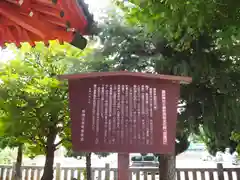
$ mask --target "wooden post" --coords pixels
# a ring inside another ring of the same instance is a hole
[[[16,179],[15,178],[16,173],[15,169],[16,171],[15,165],[16,167],[16,162],[13,162],[12,167],[12,176],[11,174],[12,180]],[[0,180],[4,179],[2,178],[1,176]],[[2,169],[1,170],[2,172]]]
[[[127,153],[118,153],[118,180],[129,180],[129,154]]]
[[[3,180],[4,178],[4,167],[1,167],[1,173],[0,178],[1,176],[0,180]]]
[[[11,174],[12,178],[12,179],[17,180],[21,180],[22,172],[21,164],[19,168],[16,167],[20,165],[16,162],[14,162],[12,167],[12,171],[11,169],[12,173],[12,176]],[[2,176],[1,178],[3,178]]]
[[[54,179],[58,180],[61,180],[61,164],[60,163],[56,163],[56,178]]]
[[[6,168],[6,173],[5,180],[10,180],[10,169]]]
[[[222,163],[217,163],[217,170],[218,176],[218,180],[224,180],[224,174],[223,167]]]
[[[110,164],[106,163],[105,166],[105,180],[110,180]]]
[[[35,168],[33,168],[31,169],[31,173],[30,177],[31,175],[30,179],[33,180],[35,179],[34,174],[35,176]]]
[[[160,157],[159,166],[159,173],[160,175],[159,180],[172,180],[176,179],[176,158],[175,154],[160,154],[159,159]]]

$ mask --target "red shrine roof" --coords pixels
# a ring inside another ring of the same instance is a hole
[[[13,43],[20,47],[22,42],[27,42],[34,46],[36,41],[42,41],[47,45],[49,40],[59,40],[60,43],[65,41],[70,43],[78,38],[83,39],[81,35],[85,35],[89,33],[89,27],[93,21],[92,17],[89,13],[86,4],[81,0],[14,0],[0,0],[0,46],[4,46],[5,43]]]

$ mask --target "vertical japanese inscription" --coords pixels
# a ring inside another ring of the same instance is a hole
[[[141,98],[140,85],[137,85],[137,101],[135,102],[137,107],[137,117],[136,122],[138,126],[137,127],[137,137],[138,141],[137,144],[141,144],[143,136],[142,135],[143,129],[141,121]]]
[[[145,121],[146,125],[145,123],[146,131],[146,144],[149,145],[150,145],[150,126],[149,111],[149,86],[145,85],[144,88],[144,98],[145,102],[144,105],[145,103],[144,109],[145,107],[144,116],[147,120]]]
[[[96,133],[96,110],[97,102],[96,104],[97,90],[97,86],[95,83],[93,86],[93,91],[92,100],[90,101],[90,105],[92,102],[92,132],[95,133],[94,136],[98,135]],[[95,143],[96,144],[97,144],[96,140]]]
[[[129,130],[129,141],[131,142],[129,142],[131,146],[133,144],[133,140],[134,130],[133,123],[134,125],[133,120],[133,90],[132,86],[129,86],[128,92],[129,92],[128,96],[129,108],[129,113],[128,118],[129,116],[129,122],[128,120],[129,128],[128,126]]]
[[[84,137],[85,129],[85,125],[86,113],[84,109],[81,111],[81,126],[80,130],[81,128],[80,137],[80,141],[83,142],[84,140],[85,135]]]
[[[125,121],[124,123],[125,119],[124,115],[125,109],[125,87],[126,86],[122,85],[120,87],[120,126],[121,132],[120,135],[121,133],[120,137],[122,146],[124,143],[124,137],[125,139],[124,135],[125,127],[124,128]]]
[[[139,85],[117,84],[93,84],[93,86],[88,89],[88,101],[89,107],[92,107],[91,113],[92,121],[92,126],[91,128],[95,138],[94,144],[99,145],[100,135],[102,135],[103,143],[107,145],[153,145],[153,119],[154,111],[158,109],[157,100],[156,88],[150,87],[147,85]],[[81,126],[81,141],[85,140],[84,139],[84,133],[85,113],[85,109],[82,113]],[[166,121],[164,121],[163,126],[165,130],[164,142],[167,143],[166,130]],[[164,92],[162,92],[162,103],[166,102],[164,100]],[[164,108],[162,110],[164,113]]]
[[[120,96],[121,86],[119,85],[117,85],[117,117],[116,121],[117,125],[116,132],[117,130],[117,136],[116,140],[117,138],[117,143],[120,144],[121,142],[121,137],[120,139],[121,135],[120,122],[120,117],[121,119],[120,114],[120,110],[121,106],[120,99],[121,94]]]
[[[152,138],[153,130],[153,100],[154,102],[153,97],[153,89],[151,88],[149,88],[149,116],[150,130],[150,134],[151,132],[150,136],[151,135],[149,139],[150,139],[150,144],[153,144],[153,136]]]
[[[106,86],[103,85],[103,91],[102,93],[104,104],[104,109],[103,107],[104,115],[104,143],[108,143],[107,144],[109,143],[108,138],[109,140],[108,136],[109,138],[109,122],[108,105],[109,101],[108,97],[109,97],[108,93],[109,93],[108,85],[104,85]]]
[[[132,137],[128,135],[130,134],[129,133],[131,130],[131,123],[129,117],[129,89],[128,85],[125,85],[124,87],[125,89],[124,98],[125,96],[124,101],[124,125],[125,135],[124,133],[125,139],[125,143],[128,144],[129,144],[129,139]],[[127,128],[127,132],[126,130]]]
[[[132,108],[133,112],[132,110],[133,118],[133,144],[136,144],[137,140],[137,125],[136,127],[137,121],[137,108],[136,104],[137,98],[137,87],[135,84],[132,89],[133,89],[133,110]]]
[[[140,89],[141,95],[141,101],[140,103],[141,107],[140,112],[141,110],[141,122],[142,126],[144,129],[142,132],[142,144],[146,144],[146,139],[147,141],[146,137],[146,133],[147,129],[146,125],[145,121],[146,123],[145,110],[145,106],[146,102],[145,97],[145,86],[143,85],[141,85],[141,91]]]
[[[109,98],[108,109],[108,113],[109,117],[108,115],[109,120],[109,124],[108,128],[109,134],[109,144],[113,144],[113,131],[112,133],[113,125],[113,116],[112,112],[113,106],[113,85],[109,85],[109,92],[108,96],[109,94],[108,100]]]
[[[112,117],[112,121],[113,125],[111,130],[112,132],[112,143],[114,144],[116,143],[117,129],[117,120],[116,116],[117,112],[117,86],[115,83],[113,86],[113,97],[112,95],[113,102],[113,106]]]
[[[166,145],[168,144],[167,127],[167,120],[166,105],[166,90],[162,90],[161,92],[162,106],[162,124],[163,140],[163,144]]]

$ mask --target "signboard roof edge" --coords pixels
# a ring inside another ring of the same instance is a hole
[[[93,72],[85,73],[71,74],[59,75],[58,78],[62,80],[66,79],[69,80],[80,79],[97,78],[113,76],[122,76],[135,77],[139,77],[153,79],[163,80],[176,81],[182,84],[188,84],[192,82],[192,78],[191,77],[183,76],[166,75],[158,74],[147,73],[133,72],[123,71],[119,71],[117,72]]]

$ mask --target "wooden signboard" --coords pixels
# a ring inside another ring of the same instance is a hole
[[[72,142],[74,151],[94,152],[109,152],[128,153],[132,152],[139,153],[160,153],[165,154],[175,152],[175,141],[177,112],[177,108],[180,86],[180,81],[190,82],[192,78],[151,74],[124,72],[111,72],[109,73],[94,73],[71,75],[65,75],[61,77],[69,79],[69,99],[72,129]]]

